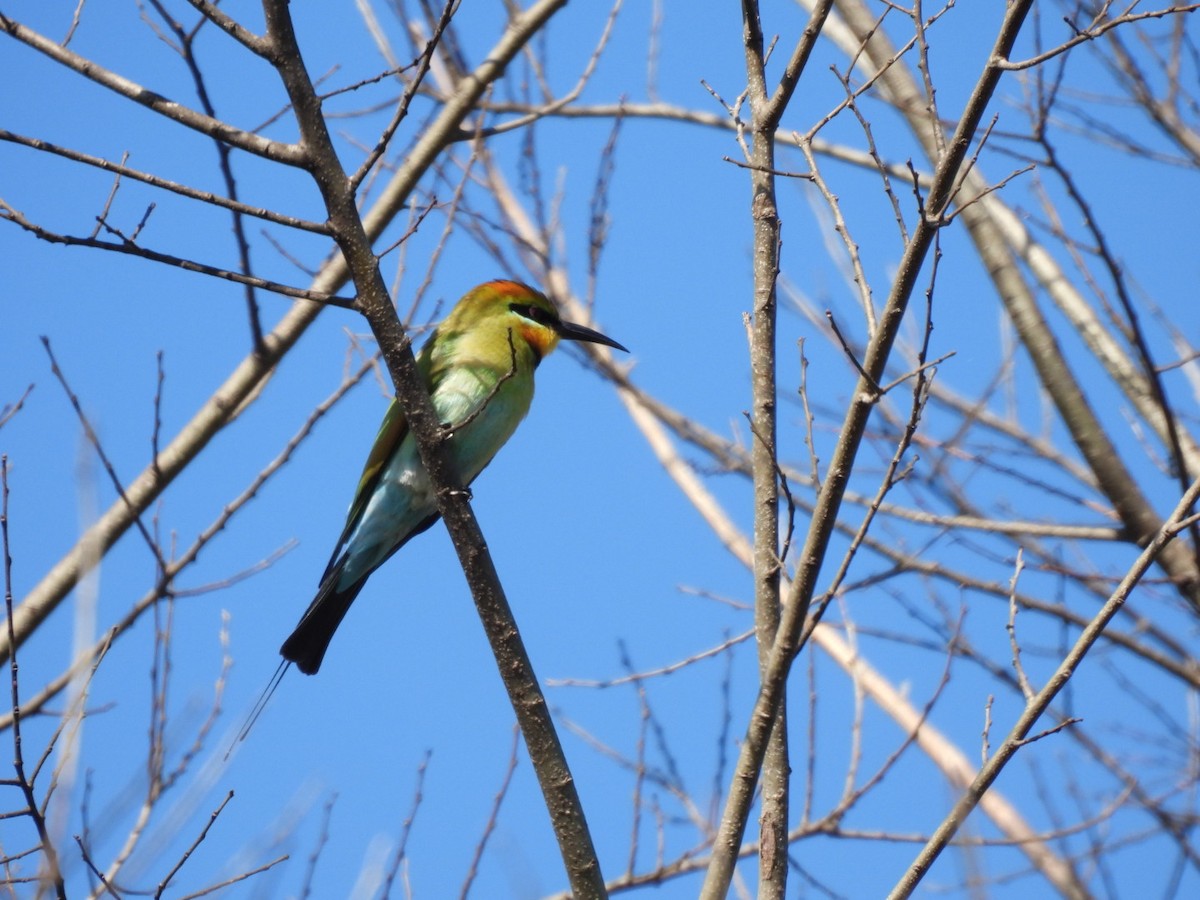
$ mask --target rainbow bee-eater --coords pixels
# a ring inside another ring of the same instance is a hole
[[[440,421],[448,430],[448,454],[463,485],[469,485],[507,442],[531,406],[536,366],[563,340],[594,342],[625,350],[621,344],[596,331],[562,320],[554,305],[540,292],[515,281],[498,280],[482,284],[465,295],[432,334],[417,356],[417,365]],[[281,648],[281,655],[307,675],[317,673],[334,633],[370,575],[411,538],[429,528],[439,518],[435,494],[402,409],[393,398],[365,464],[348,516],[312,603]]]

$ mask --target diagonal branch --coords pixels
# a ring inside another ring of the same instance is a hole
[[[706,900],[717,900],[726,896],[753,801],[767,741],[799,641],[828,543],[836,526],[837,514],[869,417],[877,401],[870,382],[879,383],[918,276],[953,191],[972,140],[1002,74],[1002,61],[1008,58],[1033,0],[1017,0],[1010,4],[987,63],[969,98],[946,154],[939,162],[925,204],[927,212],[919,221],[899,265],[897,276],[879,320],[879,328],[869,343],[863,365],[870,380],[860,377],[820,493],[768,666],[747,729],[701,895]]]
[[[0,30],[67,67],[138,104],[196,131],[251,153],[286,165],[299,166],[304,163],[303,149],[298,145],[277,142],[238,128],[162,96],[74,52],[7,16],[0,14]]]
[[[321,102],[306,71],[295,36],[286,0],[265,0],[264,7],[273,60],[292,102],[310,164],[309,169],[324,199],[330,223],[357,289],[357,307],[368,321],[387,362],[396,392],[437,498],[438,507],[457,552],[535,768],[574,894],[581,899],[606,897],[602,873],[572,775],[539,684],[461,480],[447,454],[443,430],[416,365],[409,338],[395,312],[365,225],[358,212],[353,180],[345,173],[334,149],[321,109]],[[504,37],[508,53],[491,57],[484,63],[491,78],[498,77],[515,54],[567,0],[544,0],[513,19]],[[463,80],[474,83],[481,95],[488,82],[471,74]]]
[[[206,18],[257,55],[264,56],[267,51],[267,41],[247,29],[221,10],[213,3],[202,0],[187,0],[191,5]]]
[[[306,301],[294,304],[270,333],[264,335],[264,351],[247,355],[154,460],[126,486],[127,502],[116,501],[25,597],[14,611],[13,634],[19,647],[133,523],[221,430],[233,422],[259,395],[280,362],[321,312],[322,306]],[[418,182],[448,144],[457,139],[461,125],[490,82],[503,74],[505,67],[528,38],[527,32],[509,29],[488,53],[484,62],[455,88],[381,193],[378,201],[363,215],[363,227],[372,241],[378,238],[407,203]],[[345,260],[338,254],[321,268],[309,288],[316,293],[332,295],[350,280]],[[0,663],[8,659],[9,640],[0,634]],[[541,3],[527,15],[540,11],[539,23],[548,15],[542,8],[561,6],[561,1],[554,4]]]
[[[22,135],[0,128],[0,140],[46,152],[108,172],[178,194],[185,197],[280,225],[327,236],[329,232],[326,224],[289,216],[261,207],[256,207],[206,191],[200,190],[102,158],[64,147],[43,140]]]
[[[889,896],[893,900],[909,897],[941,852],[946,847],[1005,766],[1026,742],[1030,731],[1068,681],[1159,554],[1184,529],[1196,519],[1188,513],[1200,497],[1200,479],[1196,479],[1182,496],[1174,511],[1126,574],[1105,604],[1080,635],[1071,649],[1039,692],[1031,698],[1004,742],[978,772],[974,779]]]
[[[1099,490],[1111,502],[1134,541],[1141,547],[1160,529],[1161,519],[1107,434],[1022,274],[1017,257],[1025,262],[1046,291],[1071,319],[1071,323],[1145,418],[1166,441],[1165,421],[1144,377],[1135,368],[1118,363],[1117,356],[1065,276],[1045,248],[1032,239],[1018,217],[994,194],[986,194],[978,204],[969,201],[986,192],[987,184],[978,170],[972,170],[963,182],[968,195],[960,200],[963,221],[997,288],[1005,308],[1075,444],[1095,476]],[[906,118],[926,153],[933,159],[937,144],[925,118],[916,111],[921,109],[920,93],[913,79],[901,67],[888,65],[880,83]],[[1173,542],[1157,557],[1157,564],[1172,578],[1178,591],[1200,610],[1200,570],[1184,542]],[[894,54],[883,36],[873,31],[873,17],[861,0],[841,0],[840,7],[857,39],[866,41],[866,57],[881,71]],[[1181,452],[1194,463],[1195,452],[1185,433]],[[1010,66],[1003,60],[997,64],[1006,71]]]
[[[143,247],[127,237],[119,241],[69,235],[50,231],[31,221],[0,198],[0,220],[10,221],[44,241],[75,247],[85,247],[130,255],[197,273],[268,291],[282,295],[326,305],[354,308],[354,300],[311,289],[296,288],[251,275],[240,273]]]

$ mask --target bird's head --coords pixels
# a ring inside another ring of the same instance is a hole
[[[511,331],[514,339],[523,339],[533,352],[536,361],[540,361],[557,346],[560,340],[582,341],[602,344],[628,352],[620,343],[592,329],[563,320],[550,300],[541,293],[522,283],[497,279],[478,286],[465,295],[455,307],[440,329],[449,333],[478,333],[494,331],[505,336]]]

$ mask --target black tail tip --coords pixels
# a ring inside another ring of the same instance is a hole
[[[304,648],[294,646],[290,638],[280,647],[280,655],[287,661],[291,663],[302,673],[306,675],[314,675],[319,671],[325,652],[306,652]]]

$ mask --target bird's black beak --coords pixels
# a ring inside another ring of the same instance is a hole
[[[564,321],[559,321],[556,326],[556,330],[560,338],[567,340],[590,342],[606,345],[623,351],[630,352],[623,345],[601,333],[584,326]]]

